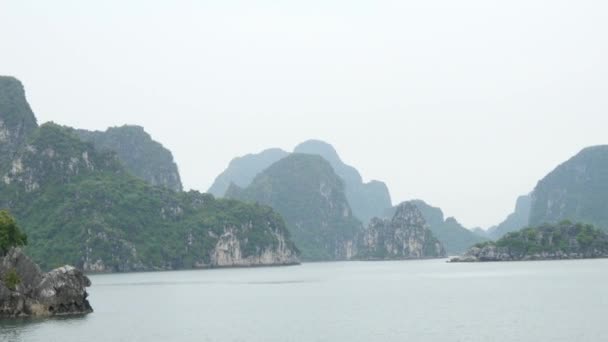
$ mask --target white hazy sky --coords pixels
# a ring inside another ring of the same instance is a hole
[[[540,178],[585,146],[608,143],[608,1],[512,0],[339,1],[331,0],[287,1],[166,1],[0,0],[0,74],[16,76],[23,81],[29,100],[40,122],[51,121],[82,128],[98,129],[125,124],[140,124],[174,153],[186,187],[205,191],[233,157],[275,146],[290,150],[299,142],[313,137],[331,142],[346,162],[358,168],[365,179],[381,179],[389,185],[394,202],[418,197],[440,207],[469,227],[496,225],[512,210],[517,196],[531,191]]]

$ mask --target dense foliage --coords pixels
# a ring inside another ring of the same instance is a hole
[[[331,260],[343,258],[341,251],[343,242],[353,239],[361,227],[361,224],[352,214],[344,193],[344,186],[341,179],[335,174],[330,164],[320,156],[301,154],[293,154],[280,160],[258,175],[247,189],[242,189],[232,186],[225,196],[247,201],[269,205],[283,216],[296,244],[302,252],[303,258],[310,260]]]
[[[578,223],[574,224],[566,220],[556,224],[546,224],[536,227],[530,227],[514,232],[509,233],[495,242],[486,242],[475,246],[482,248],[493,243],[497,247],[507,251],[512,255],[519,258],[535,254],[546,253],[554,254],[559,253],[564,255],[577,254],[585,256],[597,254],[599,252],[608,253],[608,235],[604,232],[589,224]]]
[[[296,250],[280,216],[267,207],[228,200],[216,200],[212,196],[194,192],[184,193],[150,185],[127,172],[113,152],[97,150],[93,144],[81,141],[72,129],[49,123],[41,126],[31,134],[26,145],[19,150],[13,162],[17,166],[0,176],[0,207],[10,208],[29,236],[28,252],[41,267],[48,269],[68,263],[90,270],[119,271],[183,268],[210,266],[213,249],[223,234],[233,232],[238,235],[242,257],[256,256],[279,244],[279,238],[286,239],[287,247]]]
[[[0,252],[3,257],[12,247],[26,246],[27,242],[27,235],[20,230],[16,222],[7,210],[0,210]]]

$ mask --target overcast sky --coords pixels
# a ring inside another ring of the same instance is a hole
[[[127,123],[141,125],[175,154],[186,187],[205,191],[233,157],[275,146],[291,151],[297,143],[310,138],[324,139],[335,146],[343,160],[359,169],[365,179],[379,179],[388,183],[394,202],[420,197],[470,227],[495,225],[512,211],[517,196],[531,191],[540,178],[585,146],[608,143],[608,5],[606,1],[513,0],[337,1],[130,1],[0,0],[0,74],[17,76],[24,83],[28,98],[40,122],[51,121],[80,128],[99,129]]]

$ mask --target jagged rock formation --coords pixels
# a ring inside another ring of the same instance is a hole
[[[318,155],[328,161],[336,173],[344,182],[346,197],[352,209],[354,216],[363,222],[367,222],[373,217],[382,215],[385,209],[392,205],[390,195],[385,183],[378,181],[371,181],[367,183],[363,183],[362,177],[356,169],[343,163],[333,146],[324,142],[316,140],[309,140],[295,147],[294,153]],[[276,162],[290,154],[280,149],[270,149],[257,154],[252,154],[234,159],[225,171],[217,177],[214,183],[208,191],[217,196],[223,196],[231,182],[239,187],[244,188],[250,185],[255,176]]]
[[[539,182],[533,191],[529,225],[537,225],[547,222],[551,223],[560,221],[565,219],[593,224],[601,229],[608,229],[608,145],[587,147],[567,161],[560,165]]]
[[[0,171],[4,170],[12,159],[16,151],[25,144],[27,138],[37,127],[36,119],[29,105],[25,99],[25,93],[22,84],[16,79],[12,77],[0,76]]]
[[[350,258],[354,254],[353,242],[357,233],[361,228],[361,224],[353,215],[345,196],[343,182],[334,172],[330,164],[320,156],[304,154],[293,154],[275,163],[258,175],[248,187],[243,189],[233,185],[227,190],[226,197],[269,205],[282,215],[286,222],[295,243],[302,252],[302,257],[306,260],[341,260]]]
[[[413,202],[405,202],[396,207],[395,213],[392,219],[384,219],[374,218],[365,230],[360,233],[357,239],[358,252],[356,258],[359,259],[376,260],[393,259],[410,259],[444,257],[446,256],[446,252],[443,246],[433,235],[427,225],[422,213]]]
[[[157,142],[153,140],[149,134],[145,132],[144,127],[136,126],[125,125],[125,126],[108,128],[105,132],[99,131],[75,130],[81,140],[90,142],[95,146],[97,150],[103,150],[114,151],[120,160],[129,172],[153,185],[160,186],[176,191],[182,191],[182,185],[180,175],[176,163],[174,162],[172,153]]]
[[[463,227],[455,218],[451,217],[444,219],[444,214],[440,208],[432,206],[421,200],[413,200],[409,201],[419,209],[433,234],[441,243],[445,248],[448,254],[454,255],[459,254],[465,251],[470,247],[476,244],[488,240]],[[392,217],[396,211],[397,206],[386,211],[385,217]]]
[[[80,271],[68,265],[53,270],[47,273],[43,273],[38,266],[34,263],[18,248],[13,248],[1,259],[0,266],[0,318],[7,317],[42,316],[82,314],[89,313],[93,311],[87,299],[86,287],[90,286],[92,282]]]
[[[367,183],[364,183],[360,174],[355,168],[344,163],[341,159],[332,145],[318,140],[310,140],[300,144],[294,149],[294,153],[303,153],[320,155],[330,163],[334,169],[335,173],[344,181],[346,197],[352,209],[354,215],[360,220],[365,223],[369,222],[373,217],[380,217],[386,209],[392,206],[391,198],[386,184],[380,181],[373,180]]]
[[[528,228],[518,231],[509,233],[495,242],[487,242],[474,246],[461,257],[453,258],[452,262],[501,261],[538,260],[567,259],[595,258],[608,257],[608,235],[592,226],[579,223],[575,224],[568,221],[563,221],[558,224],[547,224],[534,228]]]
[[[528,226],[531,204],[531,195],[518,196],[514,212],[507,217],[504,221],[497,226],[491,228],[487,231],[487,235],[492,239],[498,239],[510,232],[516,231]]]
[[[217,197],[224,197],[231,183],[243,188],[249,186],[253,180],[255,176],[279,160],[289,155],[289,153],[277,148],[265,150],[257,154],[251,154],[241,157],[234,158],[230,163],[227,169],[218,176],[207,192]]]
[[[80,140],[74,129],[48,123],[35,129],[16,150],[7,151],[6,156],[13,156],[6,167],[0,171],[0,208],[8,208],[23,226],[30,239],[28,254],[46,270],[68,262],[88,272],[161,270],[206,267],[281,265],[298,263],[298,253],[280,216],[270,208],[228,200],[215,200],[213,196],[192,192],[184,193],[150,185],[127,171],[114,152],[96,149],[94,145]],[[6,123],[7,112],[0,112],[0,120]],[[25,99],[12,101],[18,103],[27,103]],[[0,99],[8,97],[4,93]]]

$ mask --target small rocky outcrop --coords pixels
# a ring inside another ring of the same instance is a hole
[[[0,318],[7,317],[19,317],[64,315],[85,314],[93,311],[87,299],[86,287],[91,285],[90,280],[79,270],[71,266],[64,266],[53,270],[47,273],[43,273],[38,266],[25,255],[20,248],[13,248],[1,259],[0,266]]]
[[[438,241],[428,227],[422,214],[415,204],[408,202],[398,205],[392,220],[374,218],[365,230],[358,236],[358,251],[356,259],[373,260],[400,259],[412,259],[446,257],[446,251],[442,244]]]
[[[508,234],[495,242],[486,242],[474,246],[461,256],[452,258],[450,262],[477,262],[500,261],[543,260],[596,258],[608,258],[608,235],[590,225],[576,224],[564,221],[558,224],[552,225],[546,224],[540,227],[528,228]]]
[[[488,240],[476,234],[463,226],[453,217],[444,218],[444,213],[440,208],[432,206],[421,200],[412,200],[408,202],[413,204],[419,209],[429,228],[433,234],[441,243],[445,248],[449,255],[458,255],[464,252],[470,247],[476,244]],[[390,218],[395,214],[397,207],[393,207],[385,211],[385,217]]]

